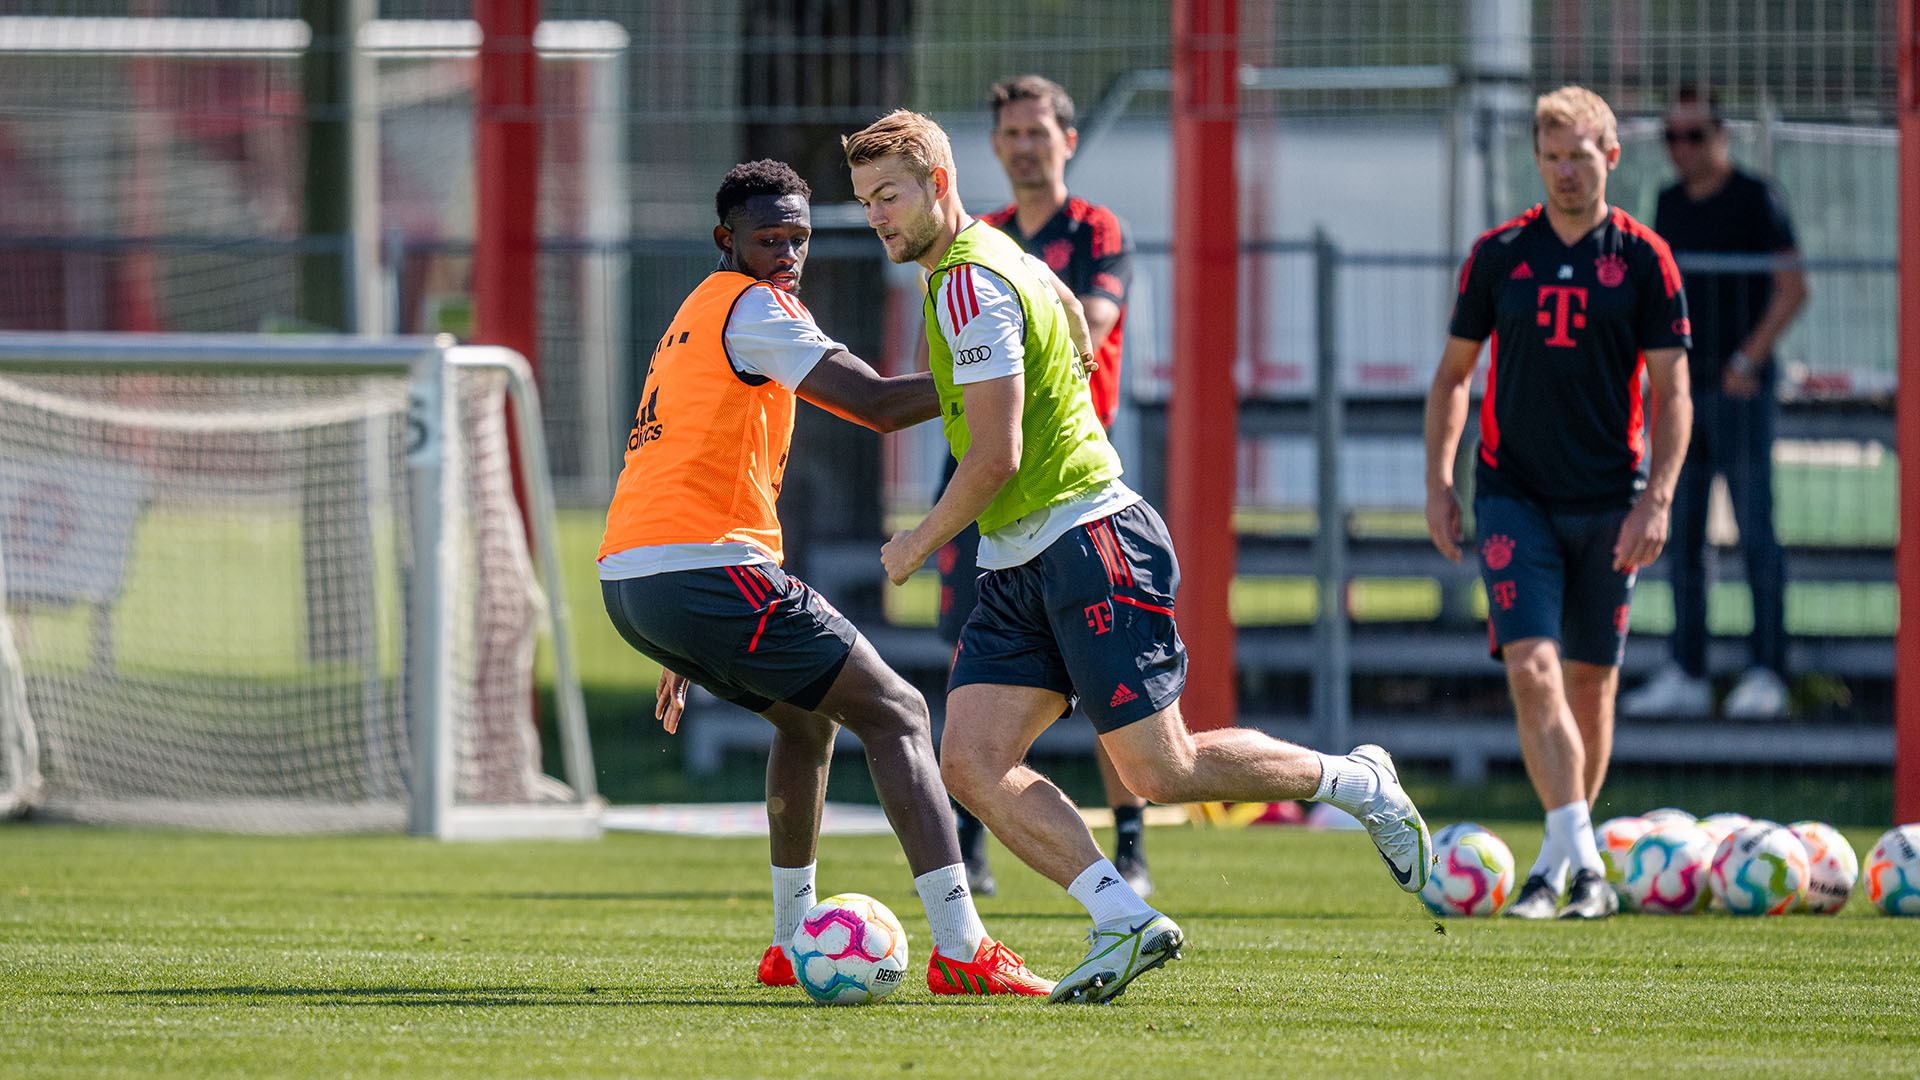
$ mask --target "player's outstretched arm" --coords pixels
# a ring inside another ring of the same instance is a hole
[[[1659,556],[1667,539],[1672,498],[1686,454],[1692,427],[1692,409],[1686,352],[1681,348],[1650,349],[1644,354],[1651,390],[1651,448],[1647,487],[1623,523],[1614,551],[1614,570],[1620,571],[1647,566]]]
[[[937,393],[930,371],[885,378],[858,357],[842,350],[834,350],[821,358],[797,388],[797,395],[841,418],[886,434],[938,417],[940,409]]]
[[[1043,263],[1030,258],[1031,263],[1060,300],[1066,312],[1070,337],[1078,355],[1085,358],[1093,352],[1094,340],[1085,305],[1071,290],[1062,279]],[[1117,307],[1113,321],[1117,321]]]
[[[1024,375],[1020,372],[963,386],[963,405],[970,439],[968,448],[958,462],[953,476],[926,518],[915,529],[898,531],[882,549],[883,565],[891,582],[902,585],[929,557],[983,513],[1019,468],[1023,446],[1021,425],[1025,399]]]
[[[1470,385],[1482,342],[1449,336],[1426,403],[1424,428],[1425,446],[1426,519],[1432,541],[1439,552],[1452,561],[1460,561],[1462,513],[1454,482],[1454,462],[1468,414]]]

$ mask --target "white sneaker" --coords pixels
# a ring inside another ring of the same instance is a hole
[[[1788,690],[1780,676],[1768,668],[1756,666],[1747,670],[1723,703],[1723,712],[1728,719],[1751,720],[1783,720],[1788,714]]]
[[[1623,716],[1640,718],[1653,717],[1670,717],[1693,718],[1709,716],[1711,709],[1711,693],[1706,679],[1690,676],[1676,663],[1669,662],[1658,670],[1646,683],[1618,699],[1618,712]]]
[[[1164,914],[1155,913],[1136,925],[1102,929],[1095,927],[1089,933],[1090,949],[1080,964],[1057,983],[1049,996],[1050,1003],[1105,1003],[1121,995],[1135,977],[1180,957],[1184,938],[1181,928]]]
[[[1415,805],[1400,784],[1390,755],[1378,745],[1366,744],[1353,749],[1347,757],[1371,765],[1379,779],[1376,791],[1362,806],[1358,816],[1398,885],[1404,892],[1419,893],[1428,882],[1435,858],[1429,831]]]

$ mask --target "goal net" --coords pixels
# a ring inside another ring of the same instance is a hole
[[[408,829],[437,836],[591,834],[598,829],[590,761],[552,546],[552,507],[526,364],[507,350],[325,338],[0,335],[0,809],[88,822],[263,831]],[[546,776],[533,712],[535,643],[541,630],[554,638],[559,746],[570,784]],[[535,550],[515,500],[505,399],[514,394]]]

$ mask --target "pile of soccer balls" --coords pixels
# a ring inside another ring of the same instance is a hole
[[[1778,915],[1796,911],[1831,914],[1847,903],[1863,876],[1868,901],[1883,914],[1920,917],[1920,823],[1899,826],[1886,832],[1873,847],[1863,869],[1853,849],[1834,827],[1814,820],[1784,825],[1726,812],[1698,820],[1684,811],[1665,807],[1645,815],[1613,818],[1594,827],[1595,840],[1623,910],[1662,914],[1694,914],[1711,908],[1739,915]],[[1516,890],[1516,864],[1511,850],[1498,836],[1477,824],[1448,825],[1433,836],[1438,863],[1420,897],[1435,915],[1465,917],[1498,915]]]

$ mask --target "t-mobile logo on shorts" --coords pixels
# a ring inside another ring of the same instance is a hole
[[[1084,608],[1087,625],[1092,628],[1096,636],[1109,632],[1113,625],[1113,616],[1110,602],[1104,600]]]
[[[1493,583],[1491,594],[1494,601],[1503,610],[1511,610],[1514,604],[1516,593],[1516,587],[1514,581],[1508,580]]]

